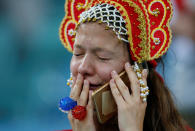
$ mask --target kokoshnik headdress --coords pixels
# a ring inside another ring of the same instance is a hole
[[[107,26],[106,29],[113,29],[119,39],[129,44],[130,52],[131,59],[140,63],[144,61],[153,61],[158,58],[165,54],[169,47],[171,42],[172,36],[171,31],[169,25],[170,20],[172,16],[172,6],[169,0],[66,0],[65,7],[65,11],[66,15],[61,24],[60,31],[60,37],[62,42],[67,49],[72,53],[76,33],[75,31],[78,25],[88,21],[102,23],[106,23]],[[128,36],[127,38],[121,36]]]

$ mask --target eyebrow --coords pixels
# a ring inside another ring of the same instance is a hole
[[[74,48],[84,49],[84,47],[80,46],[82,45],[77,44],[73,46],[75,47]]]
[[[97,52],[106,52],[112,55],[113,54],[115,53],[113,51],[102,48],[98,47],[96,47],[91,50],[91,51],[96,53]],[[77,44],[73,47],[75,48],[82,49],[86,49],[81,45]]]
[[[111,54],[111,55],[115,53],[113,51],[102,48],[97,47],[93,49],[92,48],[92,52],[105,52]]]

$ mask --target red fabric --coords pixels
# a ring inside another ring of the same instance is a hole
[[[186,126],[186,130],[189,131],[195,131],[193,129],[188,126]]]
[[[60,38],[62,42],[67,49],[72,52],[75,38],[75,33],[69,33],[75,30],[79,20],[79,16],[83,11],[87,10],[97,4],[102,3],[107,3],[117,8],[121,15],[124,19],[126,23],[126,27],[128,31],[128,35],[129,35],[128,39],[131,39],[130,46],[131,59],[135,61],[152,60],[158,58],[164,54],[167,50],[171,42],[172,37],[169,25],[169,22],[172,15],[172,8],[171,4],[169,0],[156,1],[152,0],[145,0],[144,2],[140,0],[132,0],[130,1],[124,0],[71,0],[66,0],[65,6],[65,10],[66,14],[61,24],[60,31]],[[178,4],[182,6],[181,2]],[[88,4],[90,6],[84,6]],[[145,51],[147,53],[145,56]],[[146,51],[146,47],[148,47]]]
[[[153,66],[151,67],[156,68],[158,64],[156,61],[157,60],[152,60],[148,62]]]

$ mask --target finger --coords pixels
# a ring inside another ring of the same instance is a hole
[[[71,91],[70,96],[72,99],[77,100],[79,99],[81,93],[83,82],[83,76],[79,73],[77,77],[76,83],[75,84]]]
[[[74,123],[73,125],[74,121],[71,111],[69,111],[68,114],[68,118],[73,129]]]
[[[142,79],[144,82],[147,87],[147,79],[148,73],[148,69],[144,69],[142,72]]]
[[[73,76],[73,81],[72,86],[69,87],[71,87],[70,90],[70,97],[73,91],[73,88],[75,85],[77,79],[74,77]]]
[[[87,110],[88,114],[87,114],[91,120],[92,118],[93,120],[93,111],[94,107],[92,97],[92,91],[89,91],[89,100],[87,106]]]
[[[74,77],[72,77],[73,82],[71,88],[71,89],[75,86],[76,80],[76,78]]]
[[[125,69],[127,73],[128,77],[130,81],[130,85],[133,97],[134,96],[140,96],[140,86],[139,81],[136,74],[133,69],[129,63],[128,61],[125,65]]]
[[[82,106],[86,106],[88,98],[89,92],[89,82],[86,80],[84,80],[83,90],[82,91],[79,99],[78,104]]]
[[[117,86],[121,94],[125,101],[128,101],[130,99],[130,95],[129,90],[128,88],[119,76],[116,71],[112,71],[111,74],[112,78],[114,79]]]
[[[70,87],[70,93],[71,93],[76,81],[76,78],[72,76],[72,85]]]
[[[122,96],[121,95],[121,94],[118,89],[113,78],[112,80],[111,78],[110,82],[110,86],[112,94],[118,107],[121,105],[119,104],[124,104],[125,102]]]

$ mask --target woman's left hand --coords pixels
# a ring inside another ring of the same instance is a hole
[[[147,104],[146,102],[143,102],[140,96],[140,86],[139,81],[133,69],[128,62],[125,65],[125,69],[126,71],[130,82],[131,94],[130,93],[128,88],[116,72],[117,71],[112,71],[111,76],[112,76],[112,80],[111,78],[110,83],[111,91],[116,102],[118,110],[118,123],[120,131],[142,131],[143,129],[143,125],[145,113],[146,108]],[[142,79],[147,86],[146,79],[147,81],[147,71],[145,68],[142,73]]]

